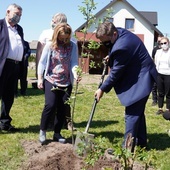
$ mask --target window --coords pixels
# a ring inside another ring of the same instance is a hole
[[[130,30],[134,30],[134,19],[126,19],[125,22],[125,29]]]
[[[108,21],[113,23],[113,18],[107,18]]]
[[[105,21],[112,22],[113,24],[114,19],[110,17],[107,17],[103,20]]]

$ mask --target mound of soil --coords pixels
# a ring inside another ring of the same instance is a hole
[[[23,140],[22,145],[24,147],[25,151],[28,156],[28,161],[24,162],[21,169],[24,170],[75,170],[81,170],[85,165],[83,158],[76,155],[74,150],[73,149],[73,145],[68,143],[67,144],[63,144],[56,142],[50,142],[50,143],[46,145],[42,145],[38,142],[32,141],[24,141]],[[119,162],[115,161],[108,157],[104,157],[96,163],[94,167],[87,168],[90,170],[99,170],[103,168],[101,167],[111,167],[114,169],[118,169],[115,167],[120,167],[120,166]]]
[[[73,145],[69,143],[65,144],[63,144],[56,142],[51,141],[46,145],[41,145],[39,142],[35,141],[22,141],[22,145],[25,151],[25,152],[28,156],[28,161],[24,162],[21,168],[23,170],[80,170],[85,167],[85,163],[82,157],[80,157],[76,155],[74,150],[73,149]],[[119,161],[117,160],[113,160],[113,157],[106,152],[103,158],[102,158],[98,161],[96,163],[93,167],[86,168],[86,169],[91,170],[103,170],[107,167],[110,170],[119,170],[121,169],[121,165]],[[134,170],[143,170],[144,168],[142,165],[135,163],[133,169]],[[147,169],[150,170],[154,170],[151,168]]]

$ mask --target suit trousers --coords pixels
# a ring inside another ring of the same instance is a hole
[[[19,64],[14,62],[15,61],[10,60],[6,60],[2,73],[1,77],[0,78],[0,91],[1,105],[0,122],[3,126],[10,125],[12,119],[9,114],[14,101],[14,96],[15,88],[17,80],[19,68]]]
[[[147,96],[142,99],[131,105],[126,107],[125,110],[125,132],[123,144],[123,147],[125,147],[125,142],[127,137],[129,133],[131,133],[133,138],[132,151],[134,151],[134,149],[135,145],[143,147],[146,147],[147,143],[147,136],[146,125],[145,114],[144,114],[146,103],[148,99],[149,96]]]
[[[157,84],[158,83],[154,82],[152,90],[152,98],[153,102],[156,102],[156,104],[158,99],[157,92]]]
[[[25,95],[26,94],[27,86],[28,82],[27,81],[28,68],[26,64],[28,62],[26,61],[21,61],[19,65],[19,75],[18,80],[20,80],[20,93],[21,95]],[[18,92],[18,84],[19,84],[17,80],[15,95],[16,94],[17,96]]]
[[[59,134],[63,126],[65,117],[65,114],[67,110],[68,106],[68,104],[66,104],[66,102],[69,98],[71,93],[72,85],[70,85],[67,87],[60,87],[58,90],[52,91],[51,90],[53,86],[51,83],[46,80],[45,80],[44,84],[45,90],[45,105],[42,113],[40,127],[41,130],[47,130],[48,124],[50,120],[50,117],[54,114],[55,114],[54,127],[54,132]]]

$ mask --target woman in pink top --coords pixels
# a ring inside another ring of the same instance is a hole
[[[57,114],[55,115],[54,128],[54,133],[53,140],[63,143],[67,140],[63,137],[62,137],[60,133],[63,126],[65,115],[66,110],[69,105],[65,103],[68,99],[70,97],[73,84],[73,80],[79,81],[80,79],[77,74],[76,70],[78,66],[78,51],[77,46],[74,42],[70,41],[72,32],[71,28],[68,24],[64,23],[58,25],[54,30],[52,41],[46,44],[42,52],[41,58],[38,65],[38,89],[44,89],[45,93],[45,105],[42,114],[40,126],[40,131],[39,140],[43,145],[46,140],[46,133],[48,122],[52,114],[57,110]],[[59,90],[50,90],[54,88]]]

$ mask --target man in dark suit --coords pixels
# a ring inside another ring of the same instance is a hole
[[[122,147],[125,147],[127,137],[131,134],[133,139],[131,150],[133,153],[135,145],[142,147],[146,147],[147,143],[147,136],[145,116],[144,112],[145,110],[145,106],[153,86],[154,81],[156,81],[157,73],[154,62],[150,56],[143,43],[136,35],[125,29],[121,28],[117,28],[110,22],[105,22],[100,24],[98,28],[96,33],[96,37],[100,39],[104,45],[110,49],[110,53],[109,57],[108,64],[110,68],[110,72],[107,78],[101,87],[95,92],[95,96],[98,102],[102,96],[104,92],[108,93],[113,87],[120,101],[125,107],[125,130],[124,139]]]
[[[22,61],[23,53],[24,49],[23,48],[23,31],[22,27],[18,25],[20,18],[22,14],[22,9],[19,5],[15,4],[10,4],[6,11],[6,16],[5,18],[0,20],[0,97],[1,101],[0,120],[0,130],[11,131],[9,132],[14,132],[18,131],[18,129],[11,125],[12,118],[10,117],[9,113],[14,101],[14,94],[17,78],[18,78],[19,62]]]
[[[24,96],[26,95],[27,83],[28,85],[27,81],[28,65],[28,59],[31,53],[31,50],[28,42],[24,40],[24,54],[22,60],[19,64],[19,75],[18,79],[20,79],[20,94]],[[17,80],[16,89],[15,95],[17,96],[18,94],[18,82]]]

